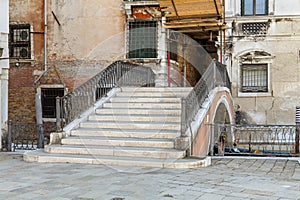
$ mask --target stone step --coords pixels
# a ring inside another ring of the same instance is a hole
[[[153,158],[157,158],[164,159],[173,158],[177,159],[185,157],[186,154],[185,151],[181,151],[173,149],[144,148],[126,147],[103,146],[95,146],[75,145],[52,145],[44,147],[45,152],[59,154],[66,154],[89,155],[93,155],[100,156],[98,155],[107,156],[117,156],[134,157]]]
[[[171,92],[173,91],[164,92],[158,93],[160,92],[149,92],[137,91],[133,91],[131,92],[121,92],[116,94],[116,97],[138,97],[143,98],[147,97],[150,98],[155,97],[168,98],[172,97],[173,98],[179,98],[184,97],[188,95],[188,92]]]
[[[126,122],[133,122],[131,121],[138,122],[149,122],[147,123],[156,122],[175,122],[179,123],[181,120],[182,119],[178,116],[168,116],[142,115],[102,115],[96,114],[98,115],[91,115],[87,118],[92,121],[105,122],[109,121]]]
[[[66,163],[89,164],[101,165],[116,166],[141,167],[164,168],[193,168],[206,167],[211,164],[211,157],[201,158],[177,159],[159,159],[151,158],[129,157],[105,156],[84,155],[64,154],[53,154],[47,153],[42,150],[38,150],[36,151],[32,151],[24,153],[23,156],[24,161],[29,162],[52,163]]]
[[[131,147],[160,148],[174,148],[174,141],[169,139],[154,139],[152,138],[148,139],[132,138],[122,138],[94,137],[77,137],[73,136],[75,137],[70,137],[64,138],[61,140],[61,144],[66,145],[83,145],[90,146],[88,145],[97,146],[108,146]]]
[[[194,88],[190,87],[122,87],[121,90],[123,92],[133,92],[131,91],[137,92],[135,91],[142,92],[161,92],[189,92]]]
[[[165,130],[138,130],[122,129],[124,130],[116,129],[105,129],[85,128],[80,128],[71,131],[71,135],[74,136],[89,136],[96,137],[94,136],[105,137],[121,137],[126,138],[124,137],[143,138],[148,138],[167,139],[173,139],[180,135],[179,131]]]
[[[116,114],[131,115],[137,114],[142,115],[159,115],[164,116],[175,115],[179,116],[181,114],[181,110],[179,108],[173,109],[164,109],[146,108],[130,108],[132,109],[124,108],[113,109],[111,108],[99,108],[94,112],[97,114],[103,114],[112,115]]]
[[[138,130],[142,129],[153,130],[180,130],[180,123],[176,123],[158,122],[153,122],[149,123],[145,122],[129,122],[131,123],[125,122],[117,122],[113,121],[109,122],[109,121],[104,123],[96,121],[85,121],[80,124],[80,127],[85,128],[106,128],[123,130],[124,129],[134,129]]]
[[[166,98],[156,97],[140,97],[124,96],[120,96],[118,97],[114,97],[110,99],[110,102],[115,103],[113,102],[117,102],[138,103],[142,102],[157,103],[181,103],[181,99],[179,98],[170,97]]]
[[[147,102],[139,103],[121,102],[116,102],[112,103],[105,103],[103,106],[103,108],[110,108],[114,109],[125,108],[129,109],[134,108],[151,109],[162,109],[160,110],[169,109],[180,109],[181,107],[181,103],[155,103]]]

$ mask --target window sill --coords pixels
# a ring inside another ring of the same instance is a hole
[[[270,92],[246,92],[248,93],[244,92],[238,92],[238,97],[271,97],[272,95],[272,93]]]
[[[43,122],[56,122],[56,118],[42,118]]]

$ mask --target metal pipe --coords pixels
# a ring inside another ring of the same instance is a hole
[[[295,144],[295,154],[299,154],[299,143],[300,127],[300,108],[298,105],[296,108],[296,129]]]
[[[187,99],[183,98],[181,100],[181,137],[185,137],[187,136],[186,133],[186,127],[187,123],[186,118],[187,117],[186,114],[187,110],[186,112],[186,100]]]
[[[7,146],[7,151],[10,151],[8,152],[12,151],[12,120],[9,120],[8,125],[8,131]]]
[[[47,5],[48,1],[46,0],[44,0],[44,71],[47,71],[47,34],[48,30],[47,15]]]
[[[60,101],[60,97],[56,97],[56,129],[57,133],[59,131],[61,131],[61,115],[60,110],[61,112],[60,104],[61,106]]]

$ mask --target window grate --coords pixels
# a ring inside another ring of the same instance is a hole
[[[267,64],[255,65],[257,64],[253,65],[249,64],[250,65],[242,65],[242,92],[268,92],[268,69]]]
[[[257,22],[253,23],[242,23],[242,29],[243,35],[265,35],[267,34],[268,24],[267,22]]]
[[[10,57],[15,58],[31,59],[31,48],[30,29],[30,25],[28,24],[13,24],[15,25],[10,25],[10,27],[9,48]]]
[[[136,22],[129,22],[129,53],[128,57],[131,58],[156,58],[157,56],[157,22],[155,21],[138,21]]]
[[[56,116],[56,98],[57,96],[60,97],[64,96],[64,88],[42,88],[41,91],[42,109],[42,117],[45,118],[55,118]]]

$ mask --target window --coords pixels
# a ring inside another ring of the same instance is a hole
[[[268,11],[268,0],[242,0],[242,15],[267,15]]]
[[[45,118],[56,118],[56,98],[57,96],[61,97],[64,96],[64,88],[42,88],[41,91],[42,110],[42,117]]]
[[[157,56],[157,22],[155,21],[138,21],[136,22],[129,22],[129,50],[128,57],[131,58],[156,58]]]
[[[268,65],[266,64],[244,64],[241,66],[242,78],[241,82],[242,84],[242,89],[241,87],[242,92],[268,92]]]
[[[12,58],[16,58],[29,59],[31,58],[31,54],[30,25],[28,24],[12,24],[14,25],[10,25],[9,48],[9,56]]]

